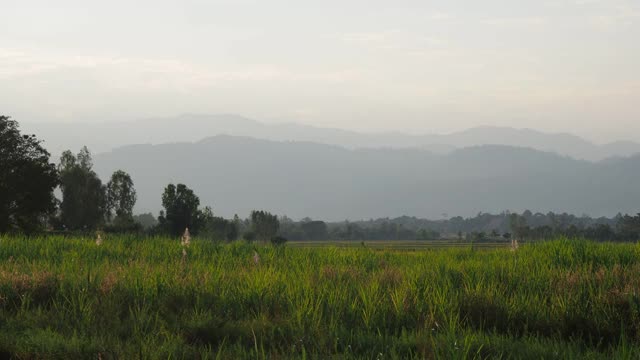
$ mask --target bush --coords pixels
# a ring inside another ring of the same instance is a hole
[[[256,238],[256,234],[254,232],[250,231],[243,234],[243,239],[249,242],[253,242]]]
[[[285,244],[287,241],[287,239],[281,236],[274,236],[276,237],[272,237],[271,240],[270,240],[273,245],[277,245],[276,246]]]

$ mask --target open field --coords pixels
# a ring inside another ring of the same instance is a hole
[[[336,247],[342,248],[365,247],[370,249],[383,250],[415,250],[438,249],[456,248],[461,249],[491,249],[506,248],[510,246],[510,242],[505,241],[477,242],[473,243],[463,240],[443,239],[445,240],[392,240],[386,241],[382,240],[360,241],[295,241],[287,243],[288,247],[299,248],[313,248]]]
[[[515,253],[506,248],[475,251],[469,247],[403,251],[375,250],[369,247],[300,247],[296,244],[279,248],[242,243],[223,245],[194,240],[183,257],[178,239],[138,239],[131,237],[106,238],[100,247],[92,239],[34,238],[1,237],[0,242],[0,358],[187,358],[249,359],[328,358],[356,359],[455,358],[635,359],[640,357],[640,246],[633,244],[603,244],[565,239],[522,246]]]

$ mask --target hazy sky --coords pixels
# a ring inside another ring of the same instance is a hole
[[[599,141],[640,138],[640,0],[505,0],[463,1],[289,0],[229,1],[95,0],[0,0],[0,112],[22,121],[107,121],[191,113],[236,113],[264,121],[291,121],[317,125],[370,131],[387,130],[442,132],[482,125],[498,125],[572,132]]]

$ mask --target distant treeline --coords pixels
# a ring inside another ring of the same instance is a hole
[[[130,174],[120,170],[114,172],[105,185],[93,169],[91,152],[84,146],[76,155],[68,150],[63,153],[58,164],[49,162],[50,155],[34,135],[21,135],[17,122],[5,116],[0,116],[0,233],[17,232],[28,234],[45,231],[72,233],[99,231],[117,233],[135,233],[141,235],[180,235],[188,228],[193,235],[220,241],[231,241],[242,238],[249,241],[255,240],[280,244],[287,240],[305,241],[320,240],[418,240],[455,239],[473,241],[504,241],[514,238],[525,240],[546,239],[560,236],[588,238],[601,241],[635,241],[640,239],[640,216],[617,215],[613,218],[595,218],[565,214],[524,212],[520,214],[506,212],[496,215],[481,213],[471,218],[454,217],[447,220],[429,220],[406,216],[397,218],[350,222],[327,222],[305,218],[297,222],[285,216],[279,217],[263,210],[253,210],[248,219],[240,219],[237,215],[232,219],[215,216],[212,209],[207,206],[200,208],[200,198],[184,184],[168,184],[161,195],[163,209],[157,218],[151,214],[133,215],[133,209],[138,197]],[[61,189],[62,199],[58,199],[53,195],[56,188]]]
[[[600,241],[635,241],[640,239],[640,216],[618,215],[613,218],[593,218],[586,216],[578,217],[570,214],[534,213],[528,210],[520,214],[505,212],[498,214],[481,213],[474,217],[467,218],[455,217],[445,220],[430,220],[404,216],[392,219],[387,218],[364,221],[348,222],[331,222],[315,221],[307,218],[300,221],[294,221],[285,217],[281,219],[281,235],[291,240],[303,241],[308,240],[417,240],[456,239],[474,241],[504,241],[515,237],[524,240],[551,239],[559,236],[574,237],[582,237]]]

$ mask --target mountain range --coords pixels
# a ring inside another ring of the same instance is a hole
[[[543,212],[549,211],[600,216],[612,216],[619,212],[634,213],[640,210],[640,192],[637,185],[640,178],[640,155],[597,162],[579,160],[553,152],[503,145],[472,146],[440,153],[418,148],[352,148],[306,141],[277,141],[238,136],[218,135],[193,142],[181,142],[153,145],[131,145],[94,155],[95,168],[102,179],[107,179],[114,170],[123,169],[131,174],[138,192],[137,212],[159,212],[162,190],[169,182],[186,184],[199,195],[202,205],[210,205],[217,214],[229,217],[236,213],[245,217],[252,209],[263,209],[295,218],[309,217],[326,220],[362,219],[406,215],[437,219],[443,214],[470,216],[479,212],[522,211],[526,209]]]
[[[200,115],[187,114],[178,116],[124,122],[84,123],[21,123],[23,131],[37,133],[39,138],[46,141],[45,145],[56,157],[65,149],[77,149],[87,144],[94,153],[108,152],[122,146],[133,144],[158,144],[178,142],[194,142],[210,136],[221,135],[243,136],[276,141],[305,141],[338,146],[349,149],[370,148],[389,148],[398,149],[415,148],[429,151],[438,154],[447,154],[457,149],[482,145],[502,145],[531,148],[542,151],[552,152],[579,160],[599,161],[612,157],[629,156],[640,152],[640,144],[629,141],[621,141],[605,144],[596,144],[574,135],[546,133],[529,129],[519,129],[499,127],[479,127],[449,134],[424,134],[416,135],[391,132],[381,133],[366,133],[288,123],[276,124],[267,124],[236,115]]]

